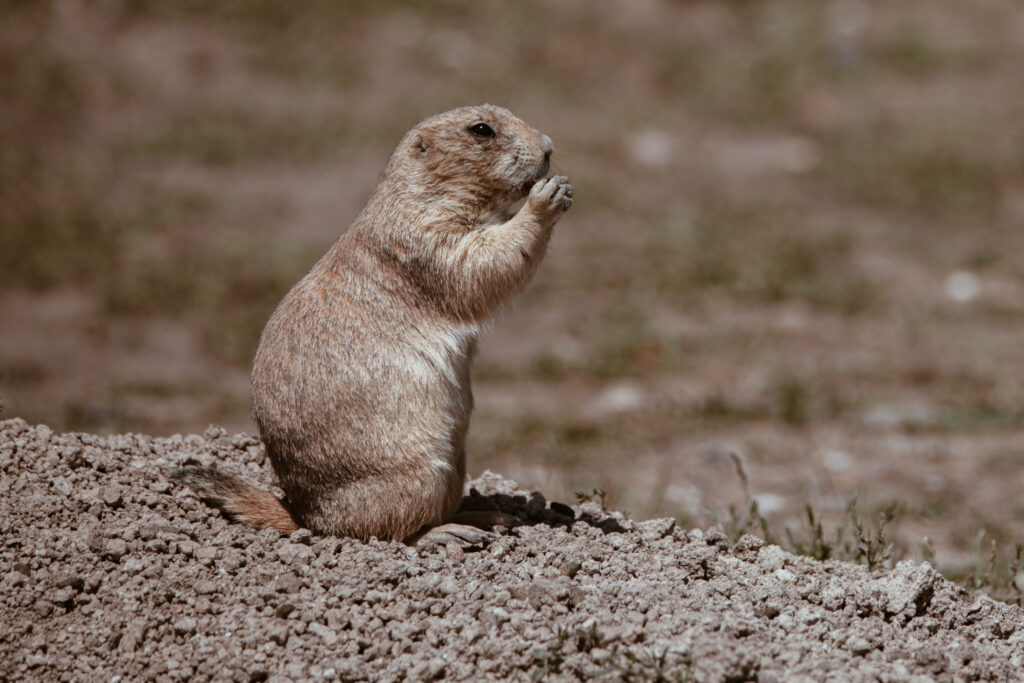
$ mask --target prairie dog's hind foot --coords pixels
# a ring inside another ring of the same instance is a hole
[[[429,529],[413,537],[406,542],[420,549],[442,546],[454,545],[465,548],[484,545],[497,538],[497,534],[470,525],[455,523],[446,523]]]

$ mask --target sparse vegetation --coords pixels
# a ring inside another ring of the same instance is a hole
[[[758,502],[750,493],[748,477],[741,459],[736,454],[730,454],[744,497],[744,506],[729,505],[725,516],[721,517],[713,511],[708,512],[733,543],[747,533],[759,535],[768,543],[778,545],[795,554],[808,556],[820,561],[837,560],[865,565],[869,570],[893,568],[896,563],[909,555],[908,548],[893,541],[894,530],[900,516],[900,505],[892,501],[876,511],[876,523],[866,525],[858,507],[858,493],[854,491],[846,504],[844,517],[838,522],[831,534],[827,532],[820,513],[809,503],[804,506],[805,517],[802,528],[796,531],[787,526],[782,537],[773,532],[767,519],[760,513]],[[995,540],[990,541],[986,549],[984,542],[986,533],[983,528],[976,534],[973,544],[973,562],[966,571],[953,567],[936,567],[950,579],[958,581],[971,590],[981,590],[999,599],[1019,605],[1024,597],[1024,543],[1015,543],[1011,557],[1001,553]],[[926,535],[921,541],[921,548],[918,558],[935,564],[935,555],[931,541]]]
[[[731,542],[736,542],[741,536],[759,529],[767,543],[778,543],[776,537],[771,533],[767,520],[761,515],[758,502],[751,496],[749,488],[749,481],[741,459],[733,452],[729,456],[741,485],[744,498],[744,504],[742,510],[732,503],[728,507],[728,514],[724,519],[720,519],[713,509],[708,511],[710,515],[726,534]]]
[[[655,683],[683,683],[693,680],[692,669],[692,657],[687,653],[671,653],[667,650],[653,650],[641,648],[633,649],[613,645],[603,662],[601,668],[591,674],[595,677],[610,675],[624,681],[649,681]]]
[[[563,650],[567,645],[571,647],[571,652],[588,652],[600,644],[602,637],[598,630],[596,623],[592,623],[589,627],[572,631],[562,628],[557,628],[557,635],[554,641],[545,646],[539,647],[534,650],[534,662],[535,666],[532,676],[534,680],[541,680],[549,674],[562,672],[566,654]]]
[[[982,590],[1002,599],[1020,606],[1024,597],[1024,543],[1019,542],[1014,545],[1013,554],[1008,558],[1002,554],[995,540],[990,540],[986,547],[985,540],[986,532],[982,528],[977,534],[974,541],[973,562],[965,576],[961,579],[970,590]]]
[[[588,653],[604,645],[603,638],[595,622],[586,627],[571,631],[560,627],[553,641],[534,650],[534,663],[531,676],[534,681],[541,681],[553,674],[570,674],[578,677],[599,679],[610,676],[623,681],[648,681],[656,683],[681,683],[692,680],[692,659],[688,653],[671,653],[666,650],[654,651],[642,648],[628,648],[616,643],[607,648],[607,654],[602,657],[598,668],[592,669],[588,661],[587,668],[580,668],[571,664],[571,654],[576,653]]]
[[[594,501],[599,504],[603,512],[608,512],[607,497],[607,491],[602,488],[596,487],[589,492],[583,491],[574,492],[577,503],[582,503]]]

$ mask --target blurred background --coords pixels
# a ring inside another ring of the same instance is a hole
[[[562,501],[596,489],[637,518],[671,515],[688,525],[741,524],[752,499],[774,530],[806,528],[806,504],[830,525],[841,520],[854,490],[865,521],[887,513],[899,553],[932,558],[951,575],[977,571],[995,540],[1001,554],[1024,536],[1024,13],[1016,0],[778,0],[694,0],[401,2],[140,0],[4,0],[0,9],[0,387],[5,413],[64,430],[166,434],[200,432],[211,423],[250,432],[248,372],[259,333],[274,306],[347,226],[366,200],[398,138],[419,119],[456,106],[487,101],[508,107],[556,142],[555,170],[575,183],[577,202],[560,224],[538,277],[484,339],[474,374],[477,407],[470,435],[470,473],[490,468]]]

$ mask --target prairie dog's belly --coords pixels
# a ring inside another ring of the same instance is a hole
[[[465,325],[428,328],[410,336],[404,345],[406,351],[403,355],[405,367],[412,378],[429,387],[442,382],[457,386],[468,385],[470,364],[476,348],[476,342],[479,331],[477,326]]]
[[[418,407],[416,414],[409,414],[409,429],[404,439],[412,451],[429,451],[433,469],[443,469],[458,466],[458,459],[463,457],[464,441],[473,405],[470,376],[470,364],[476,349],[477,327],[473,326],[437,330],[414,338],[403,348],[401,373],[403,386],[396,387],[396,392]]]

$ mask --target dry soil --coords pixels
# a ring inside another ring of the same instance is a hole
[[[870,572],[863,566],[797,557],[748,535],[732,546],[720,530],[683,530],[670,518],[636,523],[593,502],[575,506],[552,502],[490,472],[470,483],[463,504],[467,509],[501,509],[520,520],[485,548],[418,550],[399,544],[311,536],[305,529],[286,537],[233,524],[164,477],[167,469],[186,464],[215,464],[270,486],[270,472],[259,439],[212,428],[201,436],[59,434],[16,418],[0,423],[0,616],[0,680],[575,680],[579,679],[736,681],[825,680],[1024,680],[1024,610],[968,593],[925,564],[905,560],[889,573]]]

